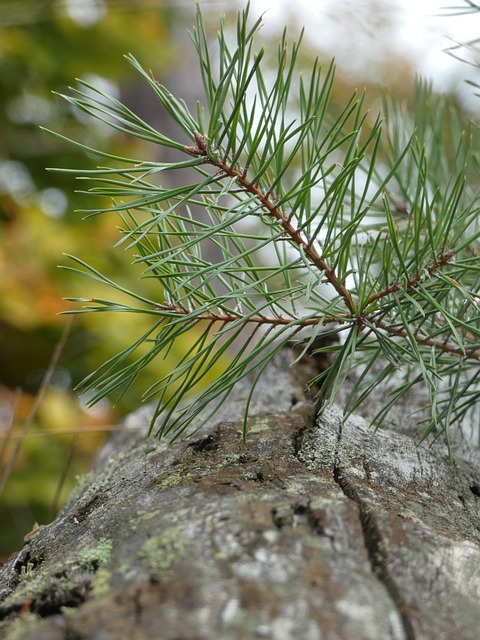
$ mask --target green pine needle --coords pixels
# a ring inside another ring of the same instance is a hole
[[[364,96],[353,95],[340,110],[331,108],[335,66],[324,68],[316,61],[309,70],[301,68],[298,55],[300,43],[290,44],[283,33],[273,70],[255,43],[261,20],[250,23],[249,6],[238,17],[235,43],[222,21],[214,54],[199,9],[192,39],[198,53],[204,96],[194,115],[131,56],[126,57],[150,86],[166,114],[179,125],[184,137],[175,141],[157,131],[120,102],[83,83],[66,98],[70,104],[125,134],[174,151],[178,157],[173,162],[147,162],[96,152],[109,166],[78,173],[92,195],[110,199],[112,205],[91,209],[89,216],[116,211],[122,223],[120,244],[134,252],[135,260],[159,284],[156,301],[121,286],[75,257],[70,269],[131,297],[134,306],[101,299],[83,300],[83,311],[131,312],[152,315],[151,329],[86,379],[84,387],[95,392],[93,402],[114,392],[124,394],[152,360],[165,360],[175,341],[191,336],[176,366],[145,391],[145,400],[157,402],[151,425],[154,436],[178,438],[191,423],[200,428],[240,380],[254,371],[260,372],[285,344],[301,340],[303,353],[310,351],[317,336],[339,336],[321,348],[332,360],[331,366],[311,383],[318,385],[322,408],[331,404],[351,369],[358,372],[344,413],[354,411],[376,387],[405,369],[406,380],[379,409],[374,424],[386,418],[391,407],[416,384],[425,384],[430,397],[430,418],[422,422],[422,436],[441,433],[458,424],[479,398],[480,329],[478,187],[476,174],[480,137],[446,98],[435,96],[427,84],[419,81],[413,111],[407,112],[392,99],[385,99],[382,118],[373,116],[364,108]],[[161,186],[164,172],[188,170],[198,175],[177,187]],[[222,368],[213,382],[207,378],[211,367]],[[74,142],[90,153],[94,150]]]

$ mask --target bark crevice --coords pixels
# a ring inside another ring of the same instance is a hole
[[[266,370],[252,400],[247,444],[242,439],[244,400],[250,389],[241,386],[202,433],[196,432],[169,445],[145,438],[151,419],[147,410],[129,418],[125,430],[115,434],[100,454],[95,468],[77,489],[56,520],[26,539],[25,547],[0,570],[0,636],[17,640],[94,640],[100,633],[105,640],[131,636],[138,640],[148,640],[162,634],[162,640],[240,640],[319,640],[330,637],[354,637],[358,640],[409,640],[415,638],[477,640],[480,623],[480,542],[476,482],[480,469],[480,455],[473,451],[457,455],[457,467],[451,468],[444,448],[418,449],[414,438],[388,430],[376,433],[357,415],[344,420],[337,408],[314,420],[312,399],[303,391],[312,370],[290,368],[292,358],[280,353],[272,368]]]
[[[336,483],[341,489],[344,495],[358,506],[359,518],[363,535],[364,544],[369,558],[373,576],[378,579],[385,588],[396,607],[402,623],[406,640],[415,640],[416,636],[412,622],[408,613],[409,609],[389,569],[390,563],[387,558],[388,554],[388,541],[382,535],[377,522],[377,516],[373,510],[363,502],[356,489],[355,482],[348,478],[340,465],[335,464],[333,474]]]

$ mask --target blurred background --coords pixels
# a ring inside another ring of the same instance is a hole
[[[168,135],[169,122],[164,122],[154,97],[123,57],[130,52],[177,96],[192,104],[202,96],[194,52],[186,30],[194,23],[195,0],[0,0],[0,530],[0,561],[22,546],[23,537],[37,524],[50,522],[80,476],[88,470],[91,458],[111,429],[118,426],[123,416],[138,407],[140,393],[134,389],[115,406],[105,400],[90,409],[74,387],[87,375],[144,330],[137,316],[103,314],[72,316],[58,315],[74,307],[64,297],[102,295],[93,286],[57,266],[69,263],[63,254],[73,254],[131,288],[154,286],[135,279],[140,275],[131,268],[131,258],[113,246],[119,239],[115,221],[107,215],[84,220],[79,210],[92,206],[72,176],[46,171],[48,167],[94,168],[98,161],[40,130],[40,125],[102,150],[123,156],[160,160],[159,150],[119,134],[75,111],[53,92],[66,93],[79,77],[125,102],[134,111]],[[444,50],[480,33],[477,16],[453,17],[443,10],[441,1],[323,0],[309,1],[251,0],[253,17],[265,12],[262,38],[274,47],[285,24],[295,35],[306,24],[305,58],[318,56],[328,62],[335,55],[338,67],[336,100],[350,97],[353,88],[371,87],[369,94],[372,103],[379,98],[378,84],[409,104],[417,73],[431,79],[436,91],[451,93],[470,119],[475,117],[478,99],[465,80],[478,81],[475,68],[461,63]],[[235,14],[244,2],[199,0],[214,37],[220,13]],[[158,373],[155,362],[148,373],[153,383]]]

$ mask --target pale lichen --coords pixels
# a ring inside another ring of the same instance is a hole
[[[169,572],[175,563],[186,555],[186,544],[176,528],[170,528],[165,530],[162,534],[152,537],[145,542],[137,553],[138,559],[155,575],[162,576]]]

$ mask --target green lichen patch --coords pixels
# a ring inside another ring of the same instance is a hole
[[[20,573],[18,577],[20,582],[27,580],[29,580],[32,578],[35,565],[31,562],[27,562],[27,564],[21,566]]]
[[[187,479],[191,478],[191,474],[187,472],[186,474],[178,473],[172,473],[162,480],[159,485],[161,489],[166,489],[171,488],[177,485],[181,482]]]
[[[86,571],[94,573],[108,561],[111,555],[112,549],[112,541],[101,537],[96,547],[84,551],[79,555],[78,566]]]
[[[224,468],[229,466],[233,466],[247,462],[247,456],[244,454],[231,453],[233,454],[226,455],[228,456],[220,463],[219,468]]]
[[[25,633],[32,631],[37,628],[41,619],[38,615],[31,613],[26,613],[10,622],[8,626],[4,631],[5,635],[0,636],[6,640],[17,640],[25,637]],[[2,633],[1,629],[0,633]]]
[[[109,592],[110,586],[109,582],[111,576],[110,571],[102,567],[97,571],[93,580],[90,586],[90,591],[91,597],[98,597],[103,595]]]
[[[160,577],[166,576],[173,565],[186,555],[186,544],[176,528],[168,528],[161,534],[151,538],[146,541],[138,552],[137,556],[141,563],[146,566],[151,574]]]
[[[0,605],[0,615],[4,616],[22,609],[28,603],[29,610],[43,616],[58,612],[63,606],[77,606],[86,599],[93,576],[109,559],[112,551],[112,541],[101,537],[95,547],[82,550],[66,561],[58,561],[46,569],[42,564],[35,566],[29,562],[20,577],[18,588]]]
[[[255,417],[248,429],[249,434],[252,434],[261,432],[266,431],[270,429],[270,422],[268,418]]]

